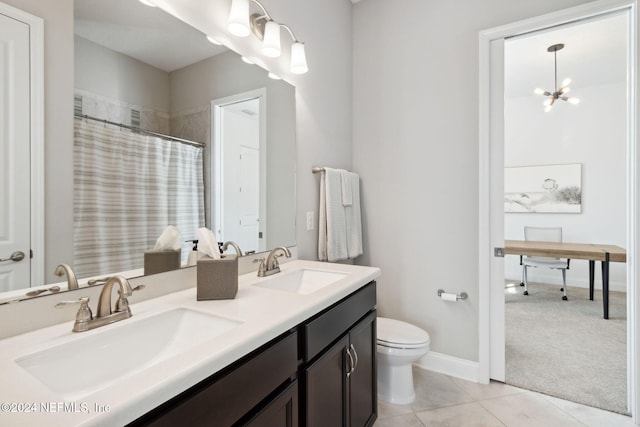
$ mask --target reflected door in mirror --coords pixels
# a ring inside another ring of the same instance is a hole
[[[19,288],[30,282],[30,216],[30,65],[29,25],[0,13],[0,180],[0,260],[0,292]]]

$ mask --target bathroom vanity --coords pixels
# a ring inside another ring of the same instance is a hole
[[[1,401],[16,403],[16,410],[0,413],[0,424],[21,425],[182,425],[325,426],[329,425],[372,426],[377,414],[376,377],[375,279],[381,274],[377,268],[299,261],[281,264],[282,272],[267,278],[257,278],[254,273],[240,275],[238,296],[234,300],[196,301],[194,288],[131,305],[133,318],[84,333],[71,333],[71,324],[57,325],[0,341],[0,367],[13,388],[0,390]],[[43,411],[42,402],[57,402],[60,410],[54,413]],[[34,403],[29,413],[17,411],[17,403]],[[66,366],[64,356],[72,356],[75,364]],[[102,342],[105,348],[94,353],[84,347],[100,348]],[[100,370],[110,371],[112,365],[117,367],[105,377]],[[82,378],[94,378],[84,383]]]

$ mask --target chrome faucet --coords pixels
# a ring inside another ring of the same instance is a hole
[[[242,252],[239,246],[236,242],[232,241],[229,241],[225,242],[222,249],[223,249],[223,252],[226,252],[229,246],[232,246],[238,256],[242,256]]]
[[[266,259],[262,258],[257,259],[253,262],[261,262],[258,271],[258,277],[263,277],[278,273],[280,272],[280,269],[277,257],[285,256],[290,259],[291,253],[288,248],[284,247],[277,247],[271,250]],[[277,253],[282,252],[282,255]]]
[[[67,264],[60,264],[55,268],[54,274],[61,277],[66,274],[67,278],[68,289],[71,290],[79,288],[77,280],[75,275],[71,267]]]
[[[127,297],[131,296],[133,292],[144,288],[143,284],[132,289],[126,278],[117,275],[108,279],[104,285],[99,297],[96,316],[94,317],[89,305],[89,297],[83,297],[76,301],[63,301],[55,305],[58,308],[70,305],[80,304],[80,307],[76,315],[76,319],[72,331],[77,332],[86,331],[131,317],[131,313]],[[114,309],[112,309],[112,291],[115,284],[119,287],[118,292],[119,296]]]

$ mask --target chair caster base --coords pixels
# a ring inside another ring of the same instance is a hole
[[[521,287],[524,287],[524,283],[522,281],[520,284]]]
[[[567,296],[563,296],[562,299],[562,300],[567,301],[568,300]]]
[[[528,291],[524,291],[523,295],[529,295]]]
[[[560,291],[563,292],[564,292],[564,288],[560,288]]]

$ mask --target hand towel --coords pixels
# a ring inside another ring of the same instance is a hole
[[[341,180],[342,202],[343,206],[352,206],[353,202],[353,194],[352,187],[353,189],[352,177],[350,176],[352,173],[343,169],[340,169],[341,176]]]
[[[330,168],[325,168],[325,172],[321,178],[320,195],[319,224],[318,255],[319,260],[332,262],[348,258],[347,245],[346,223],[344,206],[342,204],[342,189],[341,174],[339,170]]]
[[[347,248],[347,255],[350,260],[363,254],[362,239],[362,232],[361,213],[359,189],[359,175],[355,173],[347,171],[343,171],[342,175],[343,183],[343,188],[346,187],[351,195],[351,205],[344,205],[345,213]],[[344,202],[344,193],[343,200]]]

